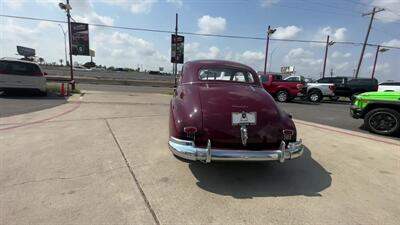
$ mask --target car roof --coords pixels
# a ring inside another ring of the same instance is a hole
[[[0,58],[0,61],[16,62],[28,63],[31,64],[37,65],[39,64],[33,61],[30,61],[18,59],[6,58]]]
[[[229,66],[253,71],[254,70],[250,67],[244,64],[232,61],[224,60],[205,59],[203,60],[195,60],[186,62],[185,65],[190,66]]]

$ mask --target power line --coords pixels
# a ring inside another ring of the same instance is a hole
[[[215,37],[222,38],[241,39],[256,40],[260,40],[265,41],[266,37],[245,36],[235,35],[210,34],[190,32],[179,32],[179,34],[198,36]],[[148,32],[165,33],[171,34],[175,31],[157,29],[139,28],[122,26],[118,26],[101,24],[87,23],[91,26],[119,29],[127,30],[140,31]],[[19,19],[38,21],[43,21],[57,23],[66,23],[65,21],[49,19],[38,18],[9,15],[0,14],[0,17]],[[270,38],[271,41],[290,42],[305,43],[324,44],[326,41],[309,40],[295,39],[284,39]],[[363,43],[358,42],[344,41],[334,41],[338,44],[353,45],[362,45]],[[400,47],[392,46],[385,46],[381,45],[381,47],[389,48],[394,49],[400,49]],[[379,46],[376,44],[368,44],[367,42],[366,46]]]

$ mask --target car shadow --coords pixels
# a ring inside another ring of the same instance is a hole
[[[19,91],[14,91],[0,92],[0,98],[9,99],[38,99],[36,100],[44,99],[42,100],[51,99],[65,99],[65,97],[62,97],[56,94],[57,93],[48,92],[46,96],[41,95],[39,92],[32,91],[18,90]]]
[[[231,196],[240,199],[244,198],[263,197],[294,196],[300,195],[304,196],[317,197],[321,196],[320,192],[331,186],[332,181],[331,174],[327,171],[316,161],[311,156],[311,151],[306,147],[303,154],[299,159],[287,161],[282,164],[275,162],[213,162],[207,165],[197,162],[190,162],[189,168],[198,181],[197,186],[206,191],[221,195]]]

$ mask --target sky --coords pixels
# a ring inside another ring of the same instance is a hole
[[[260,37],[265,37],[268,25],[278,30],[270,38],[277,39],[293,39],[325,41],[328,34],[333,41],[348,41],[360,43],[364,41],[370,17],[360,15],[366,12],[370,12],[374,6],[384,8],[385,11],[377,13],[373,23],[368,43],[400,47],[400,0],[70,0],[72,18],[77,22],[105,25],[173,31],[175,27],[175,13],[179,14],[179,31],[183,32]],[[163,66],[167,72],[173,68],[170,62],[171,34],[112,28],[89,26],[90,48],[96,51],[95,62],[99,65],[157,70]],[[16,45],[35,48],[38,56],[43,58],[48,62],[57,62],[64,57],[64,38],[60,25],[66,31],[67,24],[0,17],[0,57],[16,57]],[[266,41],[260,40],[238,39],[185,35],[185,61],[200,59],[221,59],[237,61],[251,66],[257,71],[263,71]],[[268,71],[280,71],[281,66],[294,66],[297,74],[309,77],[318,78],[322,72],[325,44],[270,41],[268,67]],[[66,21],[66,13],[59,9],[58,3],[66,0],[0,0],[0,14]],[[346,45],[337,43],[329,47],[326,73],[329,77],[332,70],[334,76],[352,76],[357,65],[361,52],[362,45]],[[376,70],[376,76],[380,81],[391,80],[400,80],[400,49],[392,49],[379,54]],[[377,47],[367,47],[360,72],[360,77],[370,77]],[[76,56],[73,61],[82,64],[91,60],[89,56]]]

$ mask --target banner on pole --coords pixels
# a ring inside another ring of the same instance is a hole
[[[184,61],[184,36],[183,36],[172,34],[171,39],[171,63],[177,63],[182,64]]]
[[[35,49],[25,47],[21,46],[17,46],[17,51],[19,55],[23,55],[25,57],[31,57],[35,56]]]
[[[90,55],[89,48],[89,28],[88,24],[71,22],[71,27],[72,45],[72,54],[75,55],[84,55],[88,56]]]

